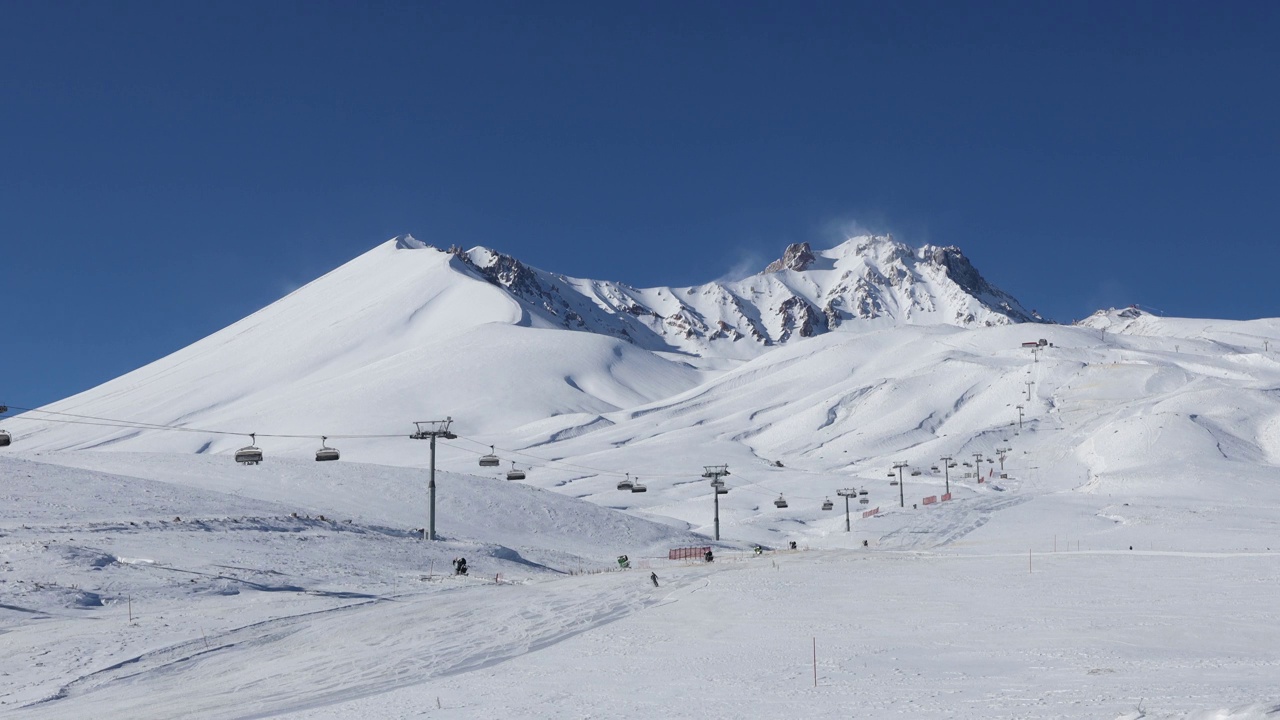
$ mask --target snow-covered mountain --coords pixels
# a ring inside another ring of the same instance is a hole
[[[449,250],[493,283],[507,289],[531,315],[550,325],[614,336],[652,350],[673,350],[740,358],[753,357],[770,346],[835,330],[852,321],[876,321],[880,324],[946,324],[968,327],[1040,321],[1039,315],[1025,309],[1016,299],[987,282],[958,248],[926,246],[915,250],[887,235],[853,237],[834,248],[815,252],[807,243],[793,244],[762,272],[735,282],[715,282],[693,287],[637,289],[620,283],[573,278],[535,269],[514,258],[486,248]]]
[[[0,450],[0,629],[14,651],[0,658],[0,703],[25,717],[64,717],[93,712],[122,717],[392,717],[434,711],[442,717],[667,716],[939,717],[1259,719],[1275,715],[1277,512],[1280,502],[1280,318],[1244,322],[1157,317],[1135,307],[1102,311],[1074,326],[1023,322],[1038,318],[984,280],[954,248],[910,250],[886,238],[858,238],[826,252],[795,245],[762,273],[736,282],[644,290],[546,273],[486,249],[440,251],[406,236],[379,246],[272,305],[164,359],[49,407],[0,421],[14,443]],[[413,421],[449,417],[459,438],[439,440],[439,541],[426,543],[428,445],[408,438]],[[267,460],[242,467],[230,455],[254,431]],[[670,547],[715,546],[714,565],[668,558]],[[322,434],[343,451],[341,463],[312,462]],[[709,464],[730,467],[723,496],[702,475]],[[472,576],[440,575],[457,554],[473,561]],[[611,572],[628,552],[639,572]],[[492,445],[501,465],[478,465]],[[505,481],[512,462],[528,477]],[[780,551],[755,557],[752,543]]]
[[[608,413],[671,397],[743,361],[761,356],[776,347],[833,331],[860,332],[899,325],[999,326],[1036,318],[1012,298],[985,281],[955,247],[911,249],[889,237],[861,236],[823,252],[795,244],[765,271],[740,281],[679,288],[636,289],[619,283],[572,278],[543,271],[487,248],[438,250],[408,235],[391,239],[258,312],[174,354],[46,409],[159,424],[297,435],[322,427],[325,435],[398,433],[423,414],[462,417],[468,432],[497,432],[559,415]],[[48,424],[27,429],[24,446],[45,449],[98,448],[224,453],[243,443],[241,438],[193,433],[177,436],[136,429],[122,431],[90,425]],[[477,403],[492,410],[477,414]]]
[[[1075,327],[1017,321],[1036,318],[987,282],[953,248],[911,250],[888,238],[858,237],[826,252],[794,245],[764,272],[738,282],[643,290],[546,273],[486,249],[439,251],[407,236],[389,241],[260,311],[176,353],[84,393],[4,423],[16,438],[8,453],[96,449],[229,455],[254,433],[269,457],[305,458],[328,435],[348,460],[407,466],[426,464],[424,444],[407,441],[413,421],[451,417],[461,438],[440,455],[442,470],[478,474],[475,458],[494,444],[504,459],[499,475],[515,463],[526,468],[530,485],[708,530],[701,466],[728,462],[738,474],[722,509],[738,535],[763,540],[779,530],[774,498],[826,498],[840,482],[870,483],[898,461],[915,465],[926,490],[950,482],[932,469],[942,456],[995,455],[1001,446],[1052,459],[1059,473],[1038,483],[1058,491],[1116,482],[1146,484],[1194,468],[1198,477],[1231,477],[1254,488],[1280,461],[1280,365],[1268,350],[1280,335],[1278,321],[1208,321],[1157,317],[1133,308],[1100,313]],[[629,473],[642,478],[649,492],[619,494],[615,485]],[[825,516],[810,502],[787,516],[815,523]],[[94,418],[128,420],[127,428]]]

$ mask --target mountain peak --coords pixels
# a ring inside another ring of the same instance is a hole
[[[770,263],[765,269],[764,273],[774,273],[786,270],[804,271],[810,267],[816,259],[808,242],[789,244],[781,258]]]

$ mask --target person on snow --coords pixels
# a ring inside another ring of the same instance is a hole
[[[757,544],[754,548],[754,554],[757,555],[761,555],[763,551],[763,550],[762,546],[758,545]]]
[[[712,550],[708,549],[704,555],[705,562],[709,563],[713,562],[713,554]]]
[[[655,588],[659,586],[658,579],[655,572],[651,572],[650,578]]]
[[[465,558],[459,557],[454,560],[455,574],[458,575],[467,575],[467,564]]]

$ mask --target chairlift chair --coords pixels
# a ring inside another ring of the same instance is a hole
[[[778,499],[773,502],[775,506],[780,509],[788,507],[788,503],[781,494]]]
[[[922,471],[918,470],[914,470],[910,473],[912,477],[913,476],[920,476],[922,475]]]
[[[859,503],[864,505],[869,504],[869,498],[864,497],[859,499]]]
[[[334,461],[339,460],[340,454],[338,450],[327,446],[327,436],[322,436],[322,447],[316,453],[315,460],[319,462],[326,461]]]
[[[896,477],[897,473],[891,471],[891,472],[888,473],[888,476],[892,478],[892,477]]]
[[[647,492],[647,488],[642,484],[638,482],[634,482],[630,492],[634,493],[642,493]]]
[[[506,477],[508,481],[524,480],[526,476],[525,472],[516,468],[513,461],[511,470],[507,472]]]
[[[899,481],[897,480],[891,480],[890,485],[891,486],[897,486],[899,485]]]
[[[829,498],[825,499],[822,505],[822,510],[827,511],[832,510],[834,506],[832,502]]]
[[[729,490],[722,485],[715,487],[716,494],[719,495],[728,494]]]
[[[633,483],[630,477],[628,472],[625,479],[617,483],[617,489],[621,491],[631,491],[633,488]]]
[[[236,451],[235,456],[235,461],[242,464],[251,465],[259,464],[263,459],[263,453],[261,449],[256,446],[256,434],[251,434],[251,445],[242,448]]]
[[[935,465],[933,466],[931,466],[930,469],[933,472],[937,472],[939,469],[939,467]]]
[[[497,467],[501,462],[494,452],[494,446],[491,445],[491,453],[484,455],[479,458],[479,466],[484,467]]]
[[[868,491],[865,489],[860,489],[857,493],[862,496],[868,495]]]
[[[12,439],[10,434],[6,431],[0,431],[0,447],[10,446]]]

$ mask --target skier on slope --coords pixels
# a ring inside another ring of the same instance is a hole
[[[658,587],[659,585],[657,576],[656,572],[652,572],[650,577],[654,587]]]

